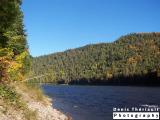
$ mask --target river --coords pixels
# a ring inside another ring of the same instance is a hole
[[[44,93],[53,99],[53,107],[57,109],[58,109],[66,114],[71,116],[74,120],[112,120],[113,107],[117,107],[118,108],[122,107],[126,107],[146,105],[160,105],[160,87],[145,87],[125,86],[77,86],[59,85],[45,84],[47,85],[42,85],[42,87],[44,91]]]

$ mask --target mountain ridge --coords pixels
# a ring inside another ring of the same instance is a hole
[[[160,32],[154,32],[152,33],[133,33],[123,36],[111,43],[103,43],[88,45],[79,48],[67,50],[63,52],[60,52],[33,58],[33,74],[36,75],[44,73],[48,73],[49,75],[45,77],[43,81],[54,82],[62,81],[65,83],[71,83],[74,81],[80,81],[85,80],[85,82],[91,82],[93,79],[106,81],[108,82],[109,79],[113,79],[124,76],[125,77],[137,75],[147,75],[145,74],[155,71],[158,75],[159,65],[160,60],[158,56],[160,55]]]

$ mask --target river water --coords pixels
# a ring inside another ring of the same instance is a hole
[[[49,84],[45,85],[42,85],[42,87],[46,95],[47,95],[53,99],[53,107],[60,110],[61,111],[66,114],[71,116],[74,120],[112,120],[113,108],[114,107],[119,108],[130,107],[134,107],[144,105],[160,105],[160,87],[145,87],[125,86],[78,86],[58,85],[54,85]]]

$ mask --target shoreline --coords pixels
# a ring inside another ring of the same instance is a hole
[[[20,91],[23,99],[27,104],[28,108],[32,110],[32,111],[36,111],[37,115],[37,120],[70,120],[72,119],[60,111],[54,108],[53,109],[52,103],[52,99],[47,96],[43,93],[40,93],[43,95],[40,97],[43,97],[42,100],[37,100],[31,97],[33,96],[29,94],[31,93],[27,93],[23,91]]]
[[[122,86],[135,87],[160,87],[160,85],[159,84],[155,85],[151,85],[145,84],[141,85],[143,84],[122,84],[124,83],[120,84],[116,83],[118,84],[114,83],[116,84],[90,84],[92,83],[88,84],[56,84],[49,82],[45,83],[39,83],[42,85],[53,85],[58,86],[56,85],[65,86]]]
[[[37,120],[70,120],[68,116],[65,115],[65,114],[58,110],[52,107],[51,101],[50,104],[46,105],[42,104],[44,103],[38,102],[32,102],[34,101],[28,103],[29,110],[30,109],[34,111],[37,111],[37,116],[38,114],[37,118],[38,116]]]
[[[20,105],[9,105],[4,103],[6,103],[5,101],[0,99],[0,120],[72,120],[72,118],[71,117],[66,115],[62,112],[52,107],[52,99],[45,95],[40,89],[28,87],[26,85],[22,84],[13,84],[10,86],[13,86],[16,93],[17,94],[21,97],[20,98],[19,102],[22,103],[22,107],[15,107]]]

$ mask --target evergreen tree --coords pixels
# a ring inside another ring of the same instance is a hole
[[[23,20],[23,14],[20,8],[21,2],[20,0],[1,0],[0,5],[0,81],[2,82],[7,81],[20,80],[24,79],[25,74],[29,71],[30,62],[30,58],[27,45],[26,37],[24,29]]]
[[[135,76],[144,76],[153,72],[159,72],[156,70],[160,68],[160,33],[135,33],[120,37],[119,39],[112,43],[105,43],[92,45],[88,45],[83,47],[71,50],[68,50],[64,52],[58,53],[37,57],[33,59],[33,66],[32,68],[35,76],[47,73],[52,74],[52,78],[48,76],[48,82],[53,80],[58,82],[63,81],[66,83],[71,83],[74,81],[78,83],[86,80],[86,82],[101,81],[109,82],[109,80],[116,81],[124,81],[119,79],[121,77],[130,77],[127,81],[139,80]],[[143,79],[140,80],[143,81]]]

